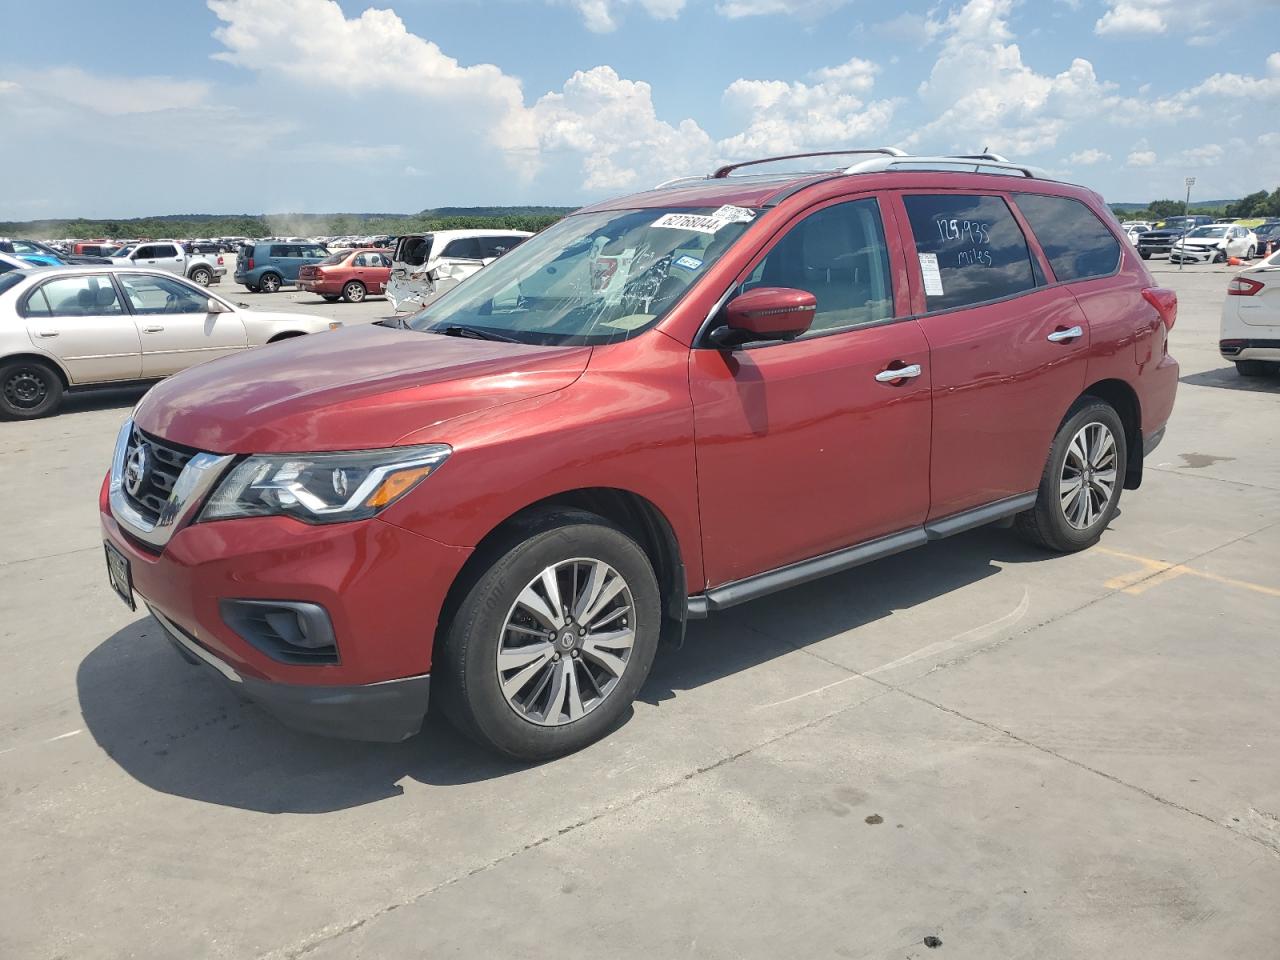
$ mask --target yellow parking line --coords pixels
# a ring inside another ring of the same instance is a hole
[[[1112,556],[1133,561],[1141,564],[1141,569],[1109,579],[1105,584],[1108,589],[1119,590],[1132,595],[1139,595],[1155,585],[1173,580],[1183,575],[1189,575],[1273,597],[1280,597],[1280,589],[1248,581],[1223,576],[1195,569],[1182,564],[1174,564],[1151,558],[1119,551],[1104,547],[1096,547],[1099,552]]]

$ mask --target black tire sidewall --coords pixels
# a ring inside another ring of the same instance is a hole
[[[34,419],[50,415],[60,406],[64,391],[62,381],[58,373],[47,364],[37,361],[18,360],[0,364],[0,418],[11,420]],[[7,380],[21,369],[29,369],[39,373],[46,381],[46,398],[39,406],[29,408],[12,405],[2,391]]]
[[[446,710],[473,736],[508,756],[527,761],[547,759],[576,751],[602,737],[622,721],[649,673],[657,648],[660,631],[661,605],[657,581],[648,558],[634,540],[602,519],[599,523],[569,522],[533,534],[504,553],[479,577],[456,612],[446,634]],[[575,557],[589,557],[605,561],[622,575],[631,591],[636,613],[636,638],[628,665],[618,684],[602,704],[577,721],[556,727],[541,727],[519,716],[506,701],[500,689],[496,664],[498,642],[506,617],[518,593],[549,565]]]
[[[1101,400],[1087,398],[1081,401],[1059,429],[1054,441],[1038,495],[1037,512],[1050,544],[1058,549],[1069,551],[1083,549],[1097,542],[1113,518],[1117,509],[1126,474],[1128,450],[1123,424],[1113,407]],[[1072,438],[1087,424],[1095,421],[1104,423],[1112,433],[1117,449],[1117,472],[1114,496],[1100,517],[1088,528],[1079,531],[1068,522],[1060,506],[1059,481]]]

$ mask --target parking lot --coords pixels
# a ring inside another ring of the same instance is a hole
[[[1183,366],[1178,401],[1167,435],[1098,547],[1069,557],[1048,556],[999,529],[985,528],[692,623],[684,649],[664,648],[630,720],[612,736],[569,758],[533,767],[499,762],[433,718],[421,736],[400,745],[345,744],[292,733],[180,658],[151,620],[127,610],[108,588],[95,502],[118,426],[144,391],[120,388],[77,395],[55,419],[1,425],[0,643],[6,668],[0,700],[0,808],[6,828],[0,895],[0,957],[647,957],[1273,957],[1280,941],[1280,501],[1280,379],[1241,380],[1217,352],[1219,311],[1231,267],[1148,265],[1182,300],[1171,349]],[[309,294],[253,295],[226,281],[216,291],[251,306],[362,320],[391,312],[385,300],[330,305]]]

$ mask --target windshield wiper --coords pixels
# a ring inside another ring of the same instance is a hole
[[[436,328],[428,328],[427,332],[437,333],[441,335],[511,343],[520,343],[518,340],[486,329],[459,324],[452,324],[447,326]]]

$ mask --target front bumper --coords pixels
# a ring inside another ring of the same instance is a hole
[[[324,736],[376,742],[399,742],[418,733],[428,708],[430,678],[428,674],[363,685],[306,685],[277,683],[239,674],[228,664],[214,656],[161,612],[147,604],[153,616],[180,654],[191,664],[209,667],[234,686],[239,694],[262,708],[292,729]]]
[[[445,545],[376,518],[339,524],[311,525],[281,516],[194,523],[180,520],[165,544],[147,545],[118,521],[112,510],[109,476],[100,493],[100,521],[104,537],[128,559],[134,590],[178,644],[289,725],[313,732],[360,739],[397,741],[416,732],[425,713],[434,637],[447,592],[472,550]],[[237,633],[222,616],[221,600],[295,601],[320,606],[329,615],[337,649],[337,663],[284,662],[277,654]]]

